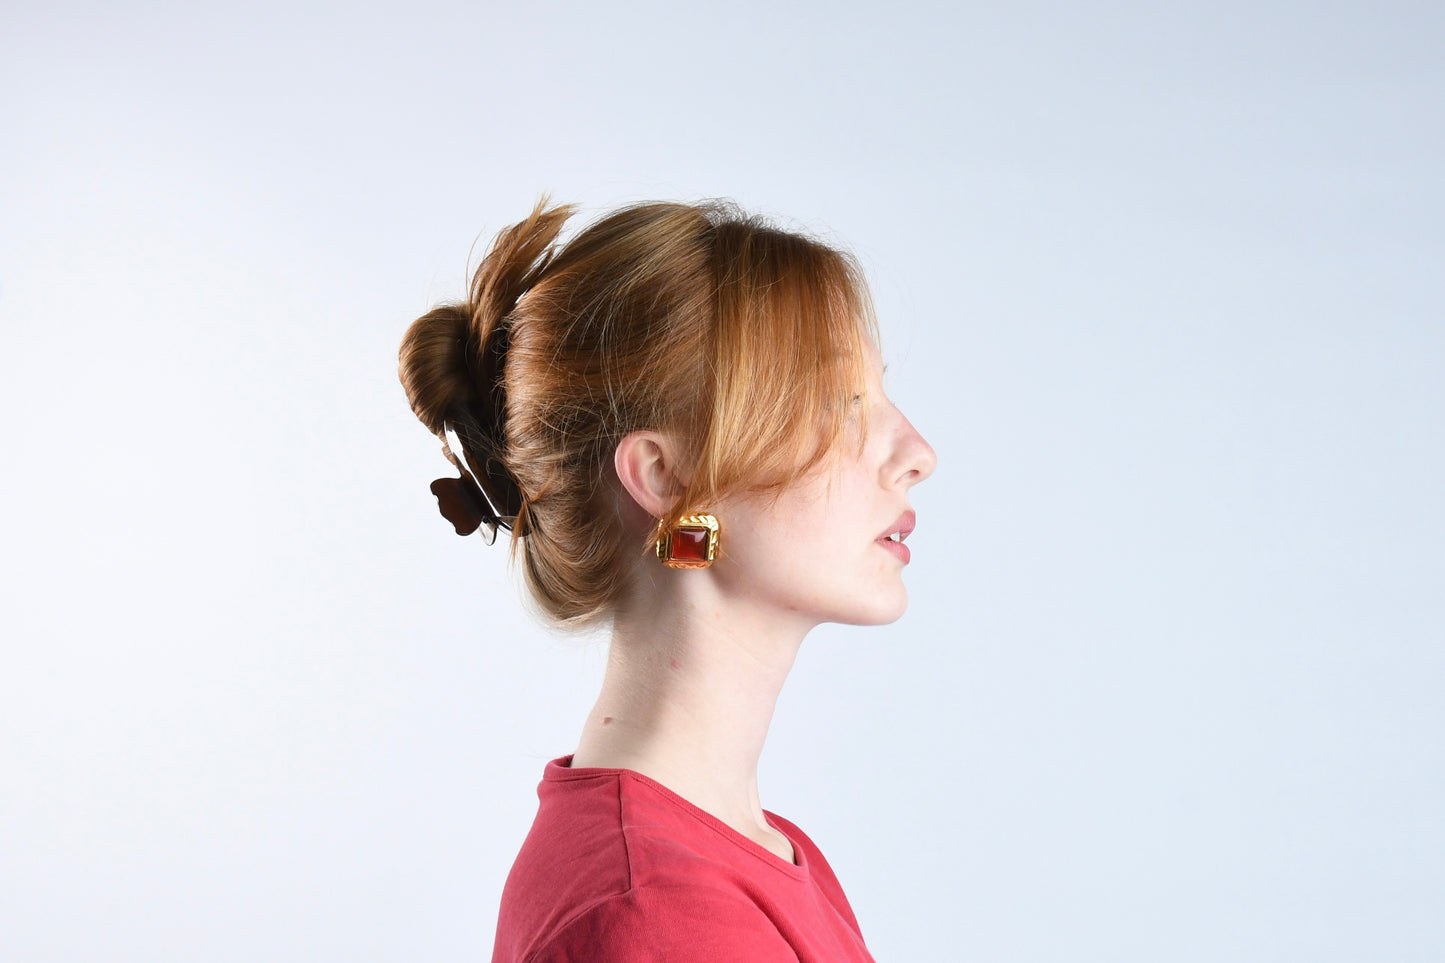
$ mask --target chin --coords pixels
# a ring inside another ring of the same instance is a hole
[[[906,591],[900,586],[896,592],[880,593],[868,600],[866,605],[859,605],[857,599],[846,613],[840,613],[835,617],[828,620],[836,623],[863,626],[884,625],[893,623],[902,617],[908,606],[908,597]]]

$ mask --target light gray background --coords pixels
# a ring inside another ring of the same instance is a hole
[[[911,612],[894,627],[817,631],[786,688],[763,767],[764,803],[807,827],[835,863],[879,961],[1421,961],[1445,958],[1445,659],[1444,230],[1445,18],[1438,3],[728,4],[20,4],[0,15],[0,398],[5,416],[3,661],[0,668],[0,956],[7,960],[476,960],[488,957],[501,882],[532,816],[543,761],[570,750],[601,673],[603,642],[548,634],[523,612],[503,551],[452,536],[426,489],[447,463],[408,410],[393,368],[403,326],[435,300],[460,295],[472,246],[523,214],[543,190],[596,211],[631,199],[728,196],[850,245],[874,280],[894,396],[940,453],[937,475],[917,490]]]

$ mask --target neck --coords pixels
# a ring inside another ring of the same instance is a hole
[[[576,767],[628,768],[652,778],[728,824],[788,858],[778,834],[766,824],[758,793],[757,768],[779,694],[809,625],[715,597],[709,580],[672,578],[650,585],[646,597],[635,597],[614,619],[610,654],[602,692],[587,721],[572,764]]]

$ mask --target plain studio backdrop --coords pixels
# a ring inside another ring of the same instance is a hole
[[[0,14],[0,307],[5,430],[3,659],[0,663],[0,957],[8,961],[485,960],[503,880],[533,814],[543,762],[570,751],[601,676],[606,639],[555,634],[529,618],[505,549],[452,535],[427,489],[449,466],[408,408],[394,369],[403,328],[434,301],[458,297],[484,243],[546,192],[595,212],[635,199],[728,197],[852,248],[870,273],[884,333],[890,392],[939,452],[938,473],[917,489],[910,612],[888,628],[824,627],[809,638],[781,700],[761,775],[764,805],[801,823],[831,857],[879,961],[1439,961],[1445,954],[1445,281],[1445,16],[1437,3],[802,3],[20,4]]]

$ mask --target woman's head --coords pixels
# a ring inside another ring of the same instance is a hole
[[[529,587],[543,609],[558,622],[584,623],[609,615],[625,593],[634,558],[650,545],[650,533],[628,523],[613,460],[619,441],[637,431],[655,432],[672,440],[683,479],[670,506],[655,512],[666,523],[734,496],[779,494],[815,470],[846,437],[861,448],[866,437],[851,401],[868,384],[876,339],[866,286],[852,258],[807,236],[775,228],[725,204],[641,204],[607,215],[562,244],[558,238],[572,210],[540,204],[526,220],[501,232],[476,272],[466,302],[437,307],[413,323],[402,344],[400,374],[416,416],[435,433],[456,429],[471,472],[503,514],[516,516],[512,534]]]

